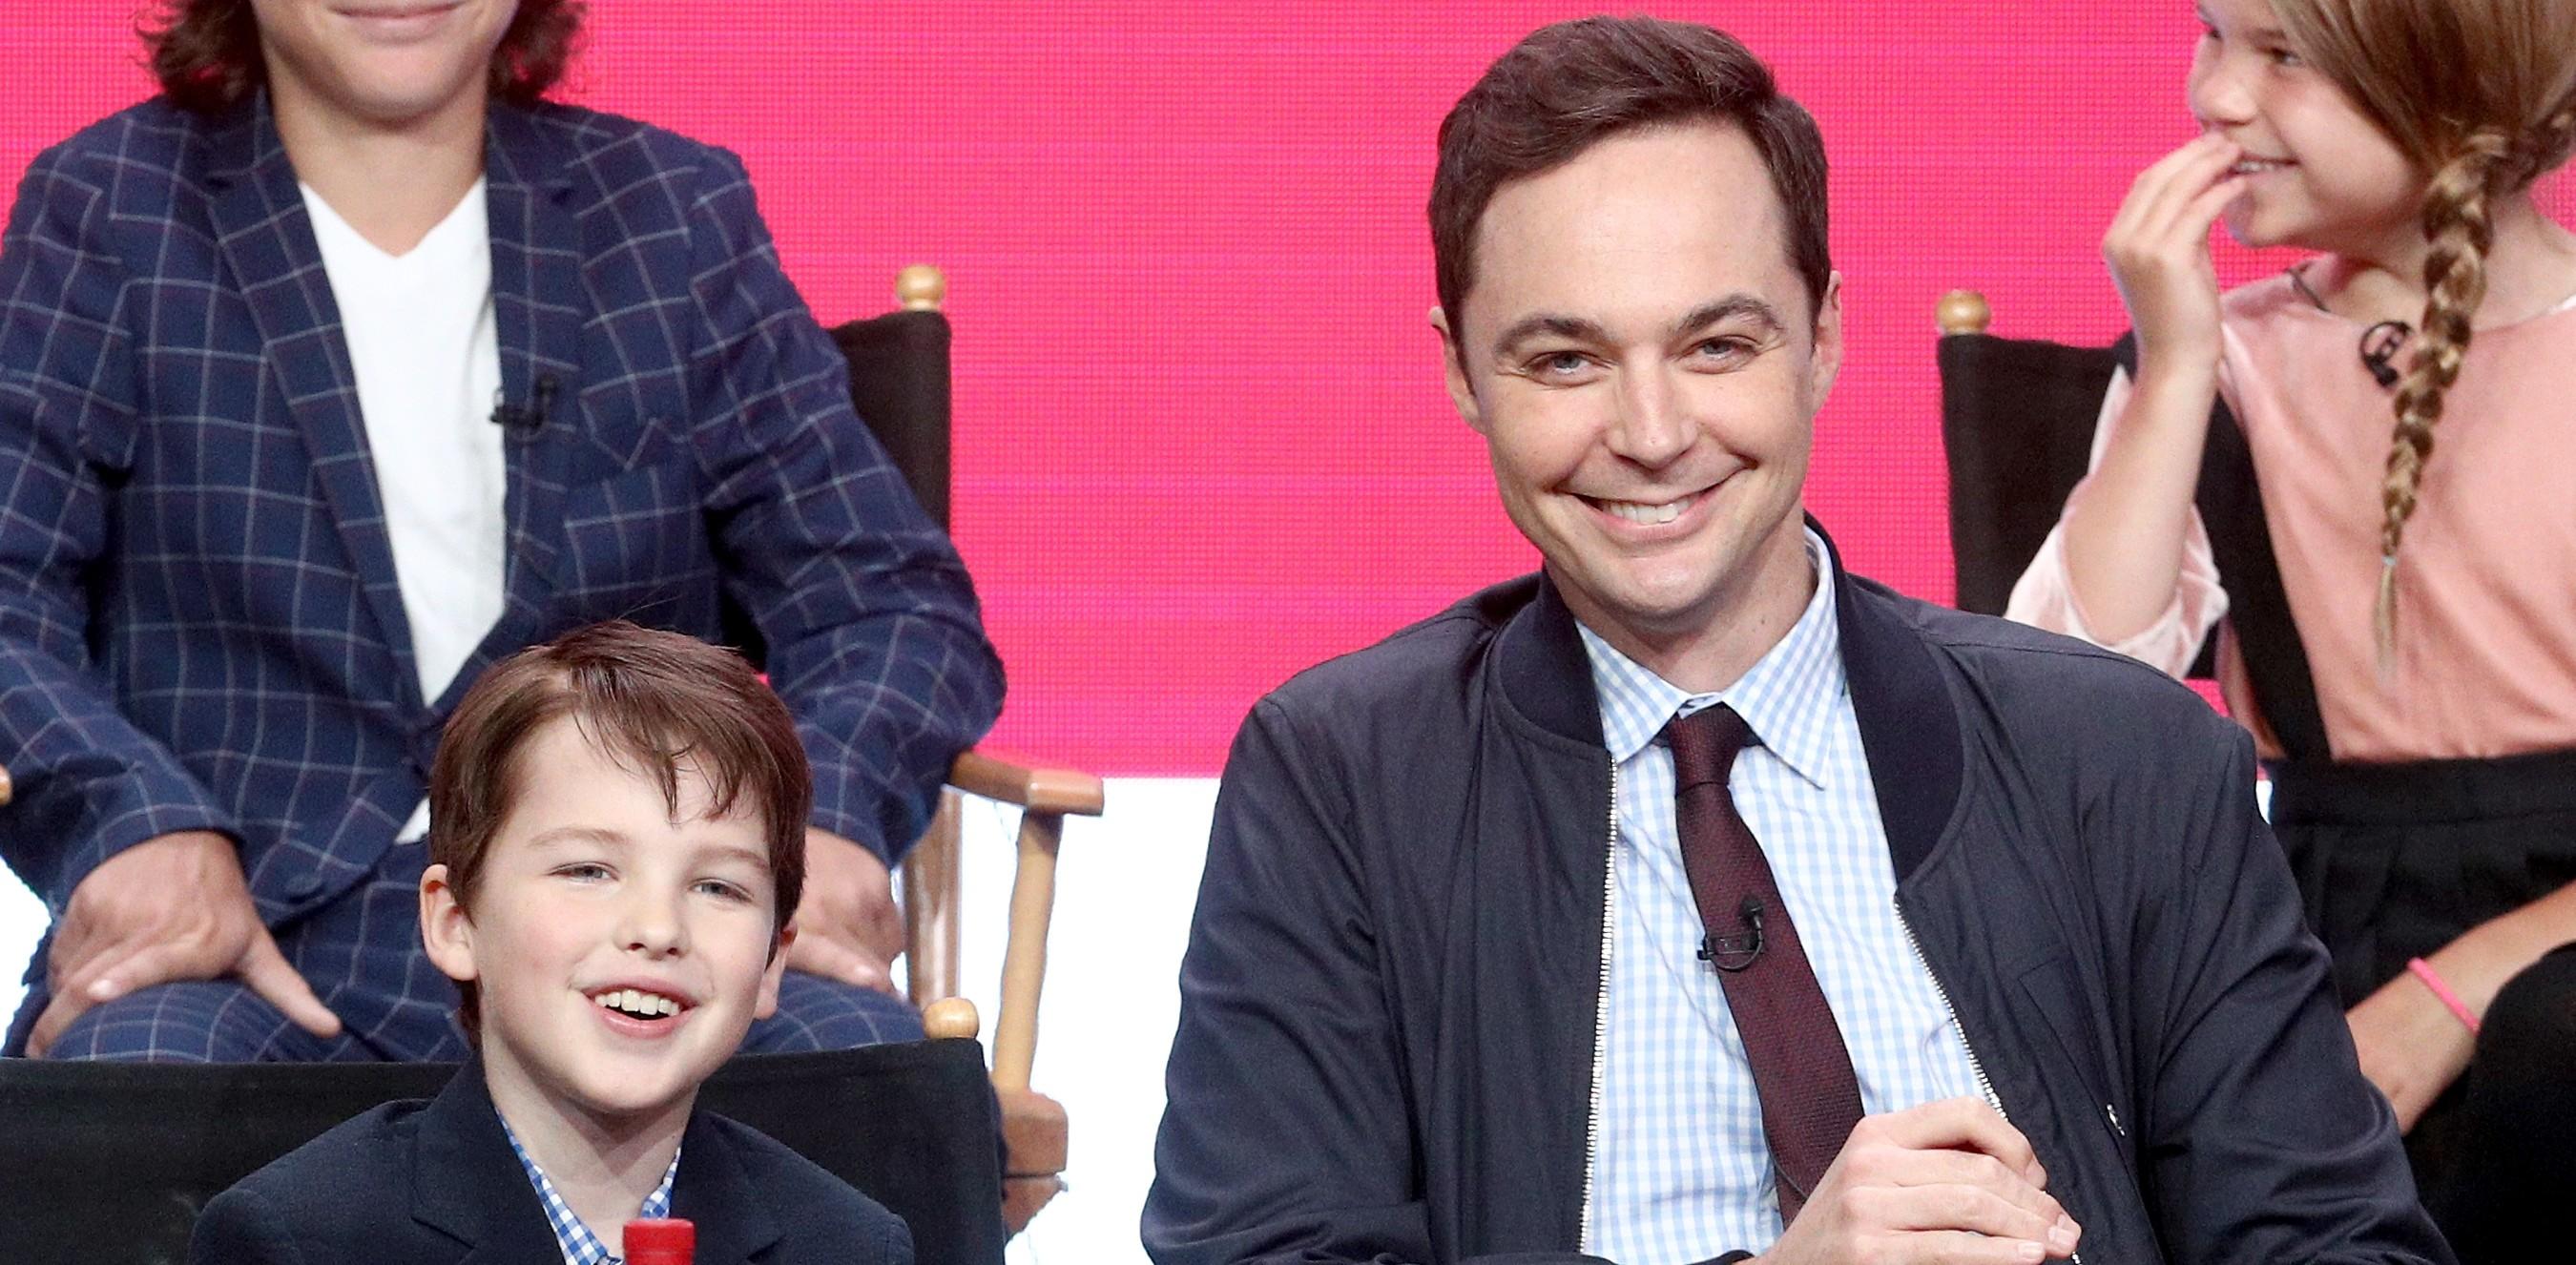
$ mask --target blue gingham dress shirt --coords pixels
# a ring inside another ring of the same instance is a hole
[[[1806,548],[1821,578],[1794,628],[1734,685],[1716,694],[1689,695],[1621,654],[1588,628],[1582,628],[1618,780],[1606,1053],[1584,1249],[1625,1265],[1685,1265],[1734,1249],[1764,1251],[1783,1230],[1756,1089],[1718,977],[1695,954],[1703,929],[1686,877],[1676,828],[1673,758],[1659,736],[1668,719],[1724,702],[1744,717],[1759,741],[1735,763],[1729,789],[1770,864],[1850,1054],[1869,1115],[1979,1092],[1967,1046],[1896,915],[1894,871],[1841,661],[1830,568],[1821,540],[1810,531]]]
[[[622,1258],[612,1254],[562,1199],[543,1170],[525,1148],[505,1118],[502,1122],[506,1137],[537,1194],[567,1265],[622,1265]],[[646,1198],[638,1214],[640,1218],[667,1218],[681,1152],[677,1148],[657,1188]]]

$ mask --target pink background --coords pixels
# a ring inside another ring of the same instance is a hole
[[[956,336],[956,530],[1013,681],[996,743],[1111,774],[1211,774],[1249,702],[1301,666],[1354,647],[1536,562],[1495,504],[1481,448],[1447,408],[1424,310],[1434,301],[1423,208],[1437,120],[1490,59],[1533,25],[1585,11],[1563,4],[1362,2],[1183,5],[1137,0],[961,5],[942,0],[603,0],[565,96],[730,147],[747,159],[789,272],[827,323],[885,308],[900,265],[933,262],[948,271]],[[1820,120],[1834,161],[1835,260],[1846,276],[1850,362],[1822,419],[1810,499],[1856,568],[1933,600],[1951,595],[1931,311],[1943,291],[1969,285],[1991,296],[2000,334],[2106,342],[2124,323],[2097,256],[2098,235],[2135,171],[2191,134],[2181,85],[2196,27],[2188,0],[1836,0],[1649,7],[1726,26],[1767,58]],[[36,149],[149,92],[132,36],[137,0],[49,0],[15,5],[0,50],[15,79],[0,127],[0,176],[11,183]],[[2220,270],[2232,284],[2289,262],[2223,246]],[[2548,196],[2563,218],[2576,202],[2563,175]]]

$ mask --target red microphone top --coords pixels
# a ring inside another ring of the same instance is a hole
[[[693,1222],[681,1219],[636,1219],[626,1223],[623,1233],[624,1260],[629,1265],[693,1265],[695,1236]]]

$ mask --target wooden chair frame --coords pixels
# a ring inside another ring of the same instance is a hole
[[[1063,1187],[1068,1127],[1064,1109],[1030,1086],[1063,820],[1067,815],[1100,816],[1104,808],[1104,783],[1094,775],[1015,762],[978,749],[958,756],[931,827],[903,862],[902,896],[907,924],[907,972],[910,995],[924,1011],[925,1030],[934,1038],[973,1038],[980,1018],[959,992],[962,880],[959,861],[964,794],[1019,807],[1015,872],[1004,956],[1001,1004],[991,1047],[993,1085],[1000,1102],[1005,1144],[1004,1221],[1014,1235]]]
[[[1100,817],[1105,801],[1103,781],[1095,775],[1023,761],[979,748],[957,757],[931,824],[902,864],[901,892],[907,927],[907,989],[933,1038],[974,1038],[981,1019],[960,993],[962,876],[960,860],[962,797],[969,795],[1019,808],[1015,872],[1005,944],[1001,1000],[991,1042],[992,1078],[1001,1109],[1005,1141],[1004,1220],[1014,1235],[1063,1187],[1068,1127],[1063,1107],[1031,1088],[1057,860],[1066,815]],[[913,264],[897,273],[897,304],[908,311],[939,311],[946,297],[946,278],[935,266]]]

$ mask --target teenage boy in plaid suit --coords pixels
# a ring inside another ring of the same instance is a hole
[[[411,910],[423,863],[426,776],[444,719],[481,669],[522,647],[611,615],[715,637],[728,604],[751,618],[816,769],[811,871],[778,1016],[754,1027],[747,1049],[833,1047],[918,1034],[885,969],[900,940],[886,866],[924,823],[946,763],[997,714],[1002,684],[963,566],[848,406],[842,362],[780,271],[741,166],[732,155],[635,122],[543,102],[581,21],[579,0],[471,0],[435,7],[381,0],[173,0],[148,42],[164,91],[41,154],[24,177],[0,258],[0,736],[20,797],[0,814],[0,852],[56,916],[7,1047],[50,1056],[235,1060],[457,1057],[452,985],[422,956]]]

